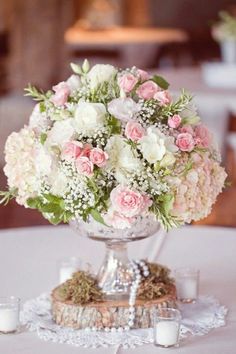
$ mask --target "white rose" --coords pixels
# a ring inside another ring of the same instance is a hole
[[[154,129],[150,127],[150,128],[147,129],[147,135],[141,138],[139,142],[140,144],[140,148],[144,158],[150,163],[156,163],[156,162],[161,160],[165,154],[166,152],[165,141],[163,137],[160,137]]]
[[[60,171],[60,173],[58,170],[58,173],[55,173],[54,176],[52,183],[52,186],[50,191],[53,195],[62,196],[65,192],[67,188],[68,182],[68,180],[64,173]]]
[[[100,84],[104,82],[109,81],[116,75],[117,71],[117,70],[114,66],[107,64],[108,65],[101,64],[97,64],[91,69],[87,75],[88,78],[90,82],[90,87],[93,89],[97,87]]]
[[[51,130],[49,131],[46,142],[45,141],[46,146],[50,146],[55,145],[62,147],[65,143],[69,141],[74,137],[75,133],[75,131],[72,124],[73,120],[72,118],[60,121],[56,121],[53,126]]]
[[[126,143],[124,138],[118,135],[115,135],[110,138],[107,144],[105,149],[108,154],[109,158],[107,162],[106,168],[109,170],[114,170],[117,181],[122,184],[126,184],[128,176],[127,173],[132,173],[132,172],[140,170],[142,167],[140,160],[135,156],[130,146]]]
[[[81,81],[79,76],[74,74],[69,77],[66,82],[71,91],[72,92],[73,92],[80,88],[81,86]]]
[[[80,102],[77,107],[75,111],[75,117],[73,125],[74,125],[75,130],[79,133],[93,134],[94,132],[100,128],[104,127],[105,120],[106,116],[106,109],[104,105],[100,103],[96,103]]]
[[[118,99],[113,99],[108,105],[108,112],[116,118],[122,121],[128,121],[135,117],[135,115],[139,112],[141,108],[140,105],[130,98],[116,98]]]

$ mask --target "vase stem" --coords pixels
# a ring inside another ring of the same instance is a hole
[[[106,242],[106,253],[104,261],[102,265],[98,274],[98,282],[104,293],[109,297],[128,297],[129,291],[130,286],[132,281],[132,274],[129,265],[130,262],[128,258],[127,249],[127,244],[124,242]]]

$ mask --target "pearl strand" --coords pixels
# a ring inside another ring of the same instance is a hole
[[[99,328],[94,326],[92,327],[86,327],[85,330],[87,332],[104,330],[106,332],[116,333],[115,332],[121,333],[125,331],[129,331],[132,326],[134,325],[135,315],[135,305],[137,294],[138,289],[143,276],[144,277],[148,277],[149,273],[149,270],[147,265],[145,261],[143,260],[132,260],[130,266],[131,264],[131,270],[134,276],[134,278],[131,284],[130,291],[129,302],[129,316],[127,325],[123,327],[117,327],[119,328],[111,327]]]

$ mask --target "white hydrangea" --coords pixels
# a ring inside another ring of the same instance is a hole
[[[40,105],[38,104],[36,104],[30,116],[29,121],[29,127],[34,130],[36,134],[39,134],[45,131],[49,128],[51,124],[49,119],[48,118],[46,113],[44,112],[40,112]]]
[[[100,84],[104,82],[107,82],[114,78],[117,72],[117,69],[113,66],[108,64],[106,65],[102,64],[98,64],[92,67],[92,68],[87,75],[88,80],[89,78],[90,87],[93,89],[97,87]]]
[[[89,136],[93,135],[95,132],[104,127],[105,122],[106,118],[106,107],[101,103],[96,103],[80,102],[77,107],[75,111],[75,117],[73,123],[74,129],[75,129],[77,133],[81,133],[86,134]]]
[[[4,171],[8,179],[8,184],[10,188],[17,188],[17,197],[16,199],[18,203],[27,207],[26,202],[28,198],[36,196],[41,186],[42,177],[46,176],[50,172],[51,164],[51,158],[47,151],[43,147],[36,139],[35,133],[27,125],[17,133],[15,132],[8,137],[5,147],[5,156],[6,164],[4,168]]]

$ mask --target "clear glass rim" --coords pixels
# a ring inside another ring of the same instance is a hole
[[[180,310],[173,308],[162,308],[160,309],[156,309],[155,315],[156,319],[167,320],[181,320],[181,314]],[[175,314],[175,316],[173,317],[167,317],[161,314],[161,312]]]
[[[0,297],[0,307],[1,305],[12,304],[20,304],[21,299],[19,297],[13,296],[3,296],[5,297]]]
[[[200,272],[200,270],[196,268],[192,267],[179,267],[174,270],[174,275],[183,277],[198,276]]]
[[[81,258],[76,256],[70,256],[66,257],[60,258],[57,260],[57,262],[59,266],[64,265],[80,265],[81,263]]]

